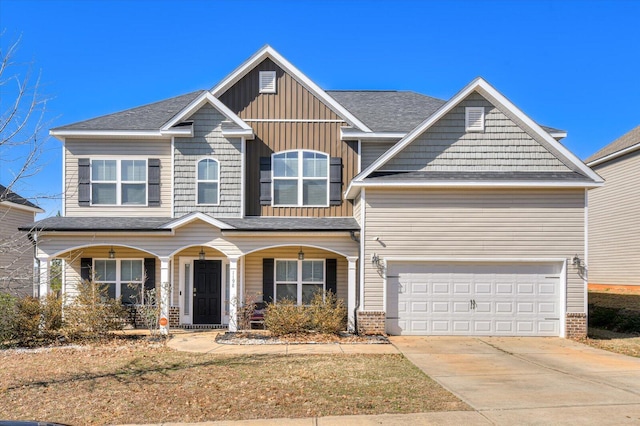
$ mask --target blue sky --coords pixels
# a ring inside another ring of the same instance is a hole
[[[317,1],[56,1],[0,0],[0,29],[4,29],[1,46],[22,36],[18,59],[42,72],[42,91],[51,98],[47,113],[54,127],[213,86],[264,44],[270,44],[324,89],[388,89],[411,90],[447,100],[476,76],[482,76],[537,122],[569,131],[562,143],[583,159],[640,123],[637,101],[640,97],[639,67],[640,57],[639,1]],[[61,144],[53,139],[47,142],[44,171],[14,188],[24,196],[58,195],[58,199],[38,199],[49,215],[58,212],[61,189]],[[0,173],[0,184],[8,181],[10,172],[3,163]]]

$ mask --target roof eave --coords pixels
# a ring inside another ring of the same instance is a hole
[[[84,137],[108,139],[130,138],[133,137],[139,139],[146,139],[169,138],[177,133],[164,133],[159,130],[50,130],[49,134],[62,141],[66,138],[73,137]],[[180,131],[180,134],[188,135],[188,131]]]
[[[587,164],[590,168],[598,165],[615,159],[640,149],[640,142],[623,149],[615,152],[596,159],[588,162]]]
[[[16,203],[13,202],[8,200],[0,200],[0,205],[9,206],[7,207],[23,210],[28,212],[37,213],[44,213],[44,210],[38,207],[34,207],[25,205],[24,204]]]
[[[364,132],[357,129],[346,127],[341,127],[340,132],[340,136],[341,140],[349,141],[366,140],[378,140],[382,141],[397,140],[401,139],[406,136],[406,132]]]

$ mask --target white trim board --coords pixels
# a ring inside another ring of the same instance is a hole
[[[593,167],[608,161],[610,161],[637,150],[640,150],[640,142],[633,145],[623,149],[607,155],[595,160],[591,161],[587,163],[588,166]]]
[[[316,84],[269,45],[265,45],[215,86],[211,89],[211,93],[214,97],[218,98],[237,82],[258,65],[265,59],[269,58],[281,68],[322,101],[329,108],[351,125],[365,132],[372,132],[368,127]]]

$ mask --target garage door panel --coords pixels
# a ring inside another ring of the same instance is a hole
[[[559,335],[560,321],[560,278],[557,274],[561,269],[561,265],[545,264],[496,264],[462,263],[444,264],[391,262],[388,273],[391,277],[387,283],[387,332],[391,334],[438,335],[454,334],[473,335]]]

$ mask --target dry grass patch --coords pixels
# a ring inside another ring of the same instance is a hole
[[[116,423],[154,423],[174,421],[191,422],[210,420],[237,420],[261,418],[300,417],[353,414],[403,413],[470,409],[467,405],[432,381],[401,355],[357,355],[277,356],[271,355],[232,357],[178,352],[164,347],[124,342],[117,344],[69,349],[60,348],[37,352],[0,351],[0,418],[27,419],[44,419],[62,423],[92,425]]]
[[[589,337],[582,342],[584,343],[597,348],[629,356],[640,357],[640,337],[636,334],[619,333],[602,329],[590,328],[589,331]]]

